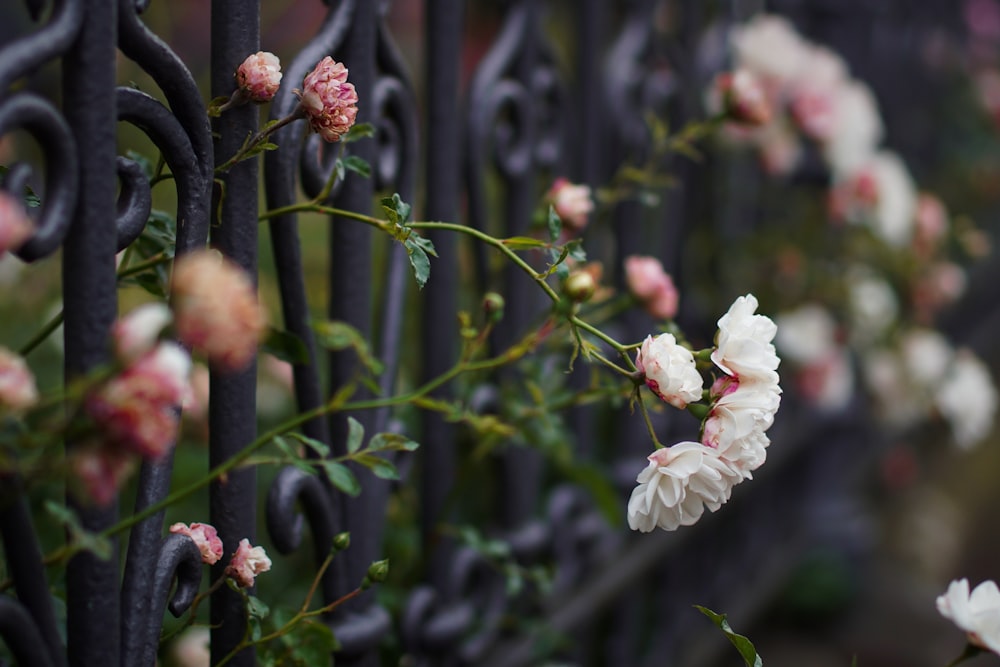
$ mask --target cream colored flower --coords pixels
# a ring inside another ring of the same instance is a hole
[[[662,334],[656,337],[649,336],[645,339],[636,357],[636,366],[639,371],[644,373],[647,386],[661,399],[680,409],[684,409],[688,403],[695,402],[702,398],[703,381],[690,350],[678,344],[672,334]]]

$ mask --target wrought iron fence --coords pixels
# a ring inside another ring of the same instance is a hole
[[[700,620],[687,611],[692,599],[748,618],[767,598],[796,554],[818,541],[842,538],[816,529],[817,519],[856,512],[850,480],[834,474],[870,446],[861,405],[824,419],[790,402],[776,431],[772,465],[724,511],[688,533],[631,538],[612,526],[578,484],[551,481],[545,457],[533,448],[509,448],[492,460],[495,498],[490,526],[520,563],[552,562],[556,576],[547,596],[510,596],[503,577],[479,551],[439,531],[442,521],[463,520],[453,498],[459,471],[459,428],[434,413],[421,417],[419,461],[408,470],[419,497],[419,583],[392,614],[368,591],[326,618],[339,642],[337,665],[381,665],[380,647],[388,638],[412,665],[529,665],[550,657],[572,664],[705,664]],[[470,7],[459,0],[429,0],[422,11],[425,60],[421,95],[386,23],[390,2],[343,0],[328,4],[322,22],[286,69],[270,118],[285,117],[298,103],[293,87],[326,54],[346,62],[361,100],[359,120],[376,126],[376,138],[351,144],[350,151],[372,164],[372,179],[350,174],[330,197],[338,209],[369,211],[377,191],[399,192],[405,201],[420,201],[423,219],[457,220],[512,236],[524,233],[542,185],[563,174],[598,187],[626,160],[642,159],[649,146],[647,113],[679,124],[700,114],[700,94],[712,66],[698,60],[695,46],[713,21],[729,14],[694,0],[554,3],[524,0],[488,4],[501,21],[496,36],[464,86],[463,15]],[[209,242],[256,276],[259,211],[294,204],[299,187],[311,198],[323,191],[335,154],[291,124],[278,132],[260,175],[253,159],[233,166],[213,189],[214,172],[258,127],[258,110],[251,106],[231,110],[210,125],[202,92],[185,63],[143,23],[143,0],[27,0],[35,26],[0,47],[0,135],[23,131],[40,147],[44,176],[38,232],[18,254],[28,262],[62,252],[67,381],[107,361],[107,334],[117,314],[115,254],[138,238],[151,212],[150,184],[137,161],[117,154],[118,123],[133,124],[153,142],[176,179],[178,256]],[[163,537],[163,510],[132,525],[126,550],[116,537],[110,559],[77,553],[66,567],[66,638],[62,638],[29,508],[23,497],[0,508],[6,570],[13,588],[0,597],[0,634],[18,665],[153,665],[165,609],[183,612],[201,583],[201,558],[185,537]],[[404,354],[417,351],[419,379],[434,379],[452,365],[460,343],[452,321],[462,298],[459,265],[470,251],[445,234],[430,234],[439,254],[432,279],[418,295],[408,288],[405,249],[397,246],[375,264],[370,230],[330,219],[328,314],[376,341],[384,389],[395,387]],[[349,593],[383,551],[385,517],[395,483],[358,469],[364,492],[352,499],[296,467],[287,467],[266,490],[265,516],[257,517],[259,486],[253,467],[232,472],[211,485],[208,515],[229,553],[266,523],[268,542],[284,555],[312,545],[318,568],[337,533],[349,530],[353,543],[322,577],[322,596],[329,602]],[[316,408],[356,376],[358,360],[347,352],[322,353],[314,335],[296,213],[268,220],[284,328],[303,341],[311,362],[294,366],[295,398],[301,412]],[[675,164],[682,183],[654,212],[633,200],[618,204],[598,252],[614,267],[635,252],[658,254],[670,271],[680,264],[680,240],[709,200],[701,168]],[[211,377],[209,469],[235,454],[256,438],[256,367]],[[199,10],[211,24],[211,96],[231,94],[234,71],[246,55],[260,49],[261,17],[256,2],[215,0]],[[606,431],[621,446],[610,456],[597,436],[597,415],[576,408],[577,454],[614,471],[623,500],[646,449],[636,420],[616,419]],[[498,289],[508,304],[494,343],[501,348],[515,341],[539,312],[530,281],[510,270],[492,283],[488,258],[471,251],[477,291]],[[171,486],[171,459],[143,464],[134,508],[97,509],[68,500],[86,530],[97,533],[165,498]],[[228,655],[245,633],[244,598],[223,586],[211,597],[212,664]],[[349,415],[371,432],[393,430],[396,414],[379,410],[307,421],[301,431],[342,454]],[[17,84],[55,61],[62,65],[59,104]],[[115,67],[119,52],[140,67],[160,89],[153,95],[120,84]],[[808,21],[842,12],[839,3],[786,3]],[[651,327],[646,315],[630,313],[619,325],[635,339]],[[503,375],[479,401],[483,412],[502,408]],[[682,317],[694,330],[712,325],[697,303],[687,303]],[[31,176],[12,167],[4,189],[17,192]],[[421,312],[417,342],[402,320],[408,307]],[[571,23],[559,26],[566,43],[553,40],[550,10]],[[249,649],[228,664],[256,664]],[[648,619],[677,619],[652,631]],[[517,616],[539,619],[538,625],[510,623]],[[805,447],[820,436],[829,447]]]

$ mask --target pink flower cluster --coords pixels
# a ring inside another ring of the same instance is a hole
[[[187,345],[206,354],[211,364],[220,370],[233,371],[245,368],[256,355],[259,343],[267,331],[267,318],[257,299],[256,290],[249,276],[235,264],[212,251],[196,251],[183,256],[175,262],[172,296],[176,331],[179,339]]]
[[[630,292],[643,306],[650,316],[656,319],[673,319],[677,313],[679,302],[679,294],[670,275],[665,272],[660,261],[654,257],[640,256],[631,256],[625,259],[625,279]]]
[[[328,142],[336,142],[355,124],[358,98],[354,85],[347,81],[348,69],[342,64],[327,56],[317,64],[313,71],[305,77],[300,95],[300,107],[306,115],[312,129]]]
[[[272,563],[263,547],[250,545],[249,540],[244,538],[239,543],[225,570],[225,574],[236,582],[240,587],[247,588],[253,586],[256,576],[271,569]],[[224,547],[215,527],[209,524],[193,523],[189,525],[182,523],[175,523],[168,528],[171,533],[185,535],[193,540],[201,553],[203,564],[214,565],[224,556]]]
[[[769,441],[765,433],[771,425],[780,402],[777,368],[779,361],[772,342],[777,328],[769,318],[755,314],[757,302],[753,295],[738,298],[720,321],[716,345],[711,354],[712,362],[721,373],[709,389],[709,410],[702,424],[700,442],[687,441],[656,451],[648,457],[649,464],[637,477],[637,485],[628,502],[628,522],[632,529],[647,533],[657,527],[670,531],[697,522],[706,508],[714,512],[729,499],[733,487],[747,478],[764,462]],[[678,344],[670,333],[644,341],[637,358],[637,367],[645,373],[647,383],[656,394],[677,408],[702,399],[703,381],[692,353]]]
[[[238,88],[251,102],[262,103],[270,101],[278,91],[282,76],[279,59],[272,53],[260,51],[247,57],[239,67],[235,75]]]

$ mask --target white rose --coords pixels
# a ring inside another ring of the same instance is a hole
[[[943,416],[949,421],[956,443],[963,448],[969,448],[977,444],[987,436],[992,428],[998,401],[998,395],[988,368],[984,363],[968,350],[960,350],[947,375],[935,393],[935,403]]]
[[[981,648],[1000,654],[1000,591],[994,581],[983,581],[970,594],[968,579],[953,580],[945,593],[937,598],[936,605],[939,613],[951,620],[961,629],[966,632],[969,642]]]
[[[655,394],[665,401],[680,409],[684,409],[688,403],[695,402],[701,399],[703,383],[701,375],[697,370],[691,351],[678,344],[672,334],[662,334],[654,338],[648,335],[637,354],[636,365],[638,370],[645,373],[646,383]]]
[[[667,530],[675,530],[682,525],[692,525],[700,519],[706,506],[713,512],[728,500],[733,486],[741,480],[741,476],[720,459],[713,450],[695,442],[681,442],[671,447],[658,450],[648,457],[649,464],[637,477],[638,486],[634,489],[628,504],[628,522],[631,529],[647,533],[657,527]]]
[[[755,379],[777,383],[777,369],[779,362],[772,341],[776,334],[776,326],[772,320],[766,316],[754,314],[758,305],[757,300],[751,293],[736,300],[725,315],[718,322],[717,345],[711,356],[714,363],[727,374],[744,379]]]

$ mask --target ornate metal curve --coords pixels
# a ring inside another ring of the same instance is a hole
[[[79,32],[83,17],[84,2],[77,0],[56,0],[51,18],[46,26],[31,34],[10,42],[0,50],[0,91],[7,91],[15,80],[32,72],[46,62],[61,55],[68,49]],[[33,18],[37,20],[42,4],[28,0],[28,6]]]
[[[178,254],[204,245],[208,230],[208,214],[210,202],[205,184],[204,168],[200,165],[189,135],[171,111],[153,97],[131,88],[121,87],[117,89],[118,114],[119,120],[127,122],[142,130],[160,150],[174,177],[177,190],[177,237],[176,242]],[[126,220],[122,219],[122,206],[120,202],[119,207],[119,251],[137,238],[146,222],[146,218]],[[149,191],[148,181],[144,190]],[[141,217],[135,213],[134,218]]]
[[[31,93],[18,93],[5,100],[0,106],[0,136],[18,128],[28,131],[41,147],[46,166],[44,193],[41,210],[34,235],[17,251],[17,255],[26,261],[33,261],[53,253],[63,241],[68,230],[78,193],[78,164],[76,146],[72,133],[61,114],[47,101]],[[20,198],[30,173],[30,167],[21,163],[12,169],[4,186],[12,195]]]
[[[152,209],[152,199],[150,185],[142,166],[138,162],[118,155],[116,162],[120,186],[116,222],[118,228],[117,249],[120,252],[133,243],[142,233]]]
[[[9,596],[0,595],[0,635],[4,640],[18,664],[42,667],[54,667],[41,636],[31,617],[21,604]]]

